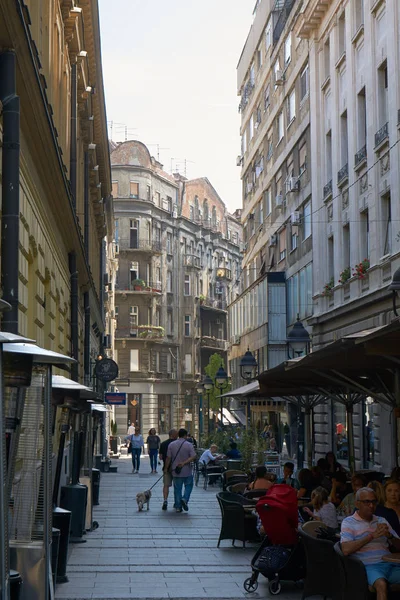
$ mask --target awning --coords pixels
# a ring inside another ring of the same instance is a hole
[[[254,381],[246,385],[221,395],[222,398],[229,397],[246,396],[258,392],[260,386],[258,381]]]
[[[86,386],[61,375],[52,375],[52,389],[59,389],[67,391],[75,391],[79,392],[81,399],[85,399],[89,402],[93,402],[95,400],[100,400],[100,394],[97,392]]]
[[[43,364],[56,365],[60,368],[68,368],[70,364],[76,362],[73,358],[59,353],[42,348],[34,344],[26,343],[6,343],[2,346],[4,352],[19,354],[33,357],[33,363],[38,364]]]
[[[109,410],[107,406],[102,404],[92,404],[91,407],[92,413],[93,411],[102,412],[108,412],[108,410]]]
[[[224,407],[223,410],[223,424],[226,425],[238,425],[238,420],[231,414],[229,410]],[[221,414],[219,410],[218,415],[218,419],[221,420]]]

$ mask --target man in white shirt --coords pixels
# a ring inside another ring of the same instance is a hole
[[[205,450],[201,456],[199,460],[199,462],[206,466],[211,462],[213,465],[219,456],[216,454],[218,449],[216,444],[212,444],[209,449]]]
[[[134,435],[135,433],[135,427],[132,422],[128,427],[127,434],[128,435]]]

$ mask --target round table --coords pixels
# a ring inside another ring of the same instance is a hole
[[[383,556],[382,559],[383,561],[396,564],[400,564],[400,554],[399,552],[397,553],[393,553]]]

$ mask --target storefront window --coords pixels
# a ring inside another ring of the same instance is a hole
[[[345,406],[337,402],[332,402],[332,407],[333,443],[333,450],[336,455],[337,460],[344,463],[348,463],[348,446],[347,429],[346,410]]]
[[[158,434],[167,434],[171,428],[171,424],[170,420],[171,416],[171,395],[162,394],[158,394]]]

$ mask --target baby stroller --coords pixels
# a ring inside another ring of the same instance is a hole
[[[274,595],[279,594],[281,590],[281,580],[287,580],[296,582],[304,578],[306,562],[304,552],[297,533],[298,523],[297,495],[296,490],[285,484],[277,484],[270,488],[265,495],[258,501],[256,508],[265,532],[265,538],[251,561],[252,576],[244,581],[245,592],[255,592],[258,587],[258,577],[260,573],[269,580],[269,592]]]

